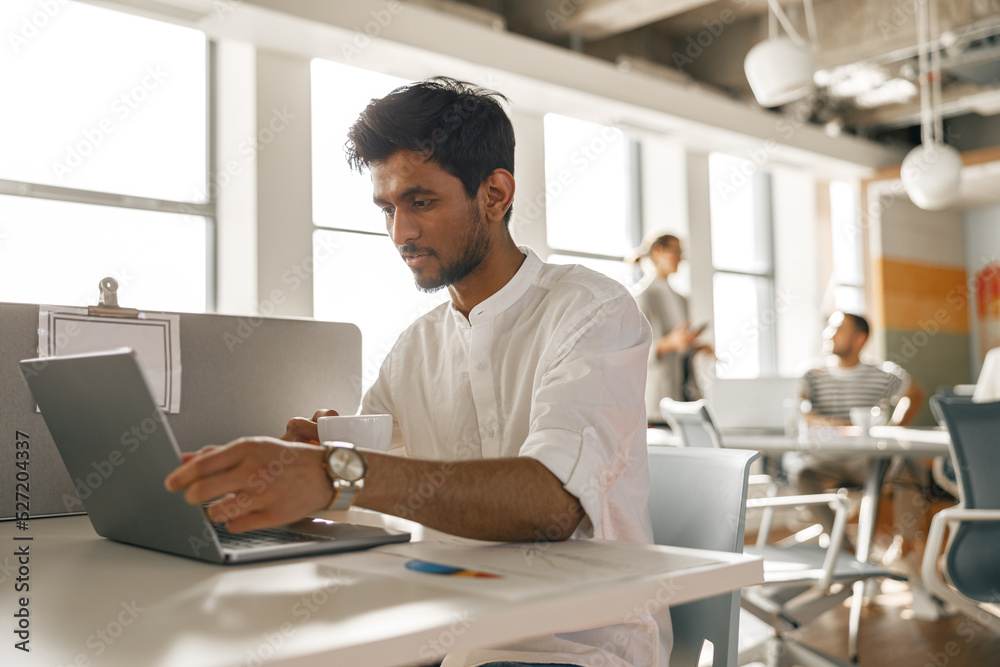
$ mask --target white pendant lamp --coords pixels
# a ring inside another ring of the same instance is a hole
[[[751,48],[745,59],[744,66],[746,76],[757,102],[764,107],[775,107],[806,97],[812,88],[814,66],[812,52],[809,44],[799,36],[776,0],[768,0],[772,11],[769,15],[769,38]],[[811,40],[815,43],[815,28],[811,0],[805,0],[807,25]],[[778,21],[788,33],[786,37],[776,36]]]
[[[755,45],[748,53],[745,60],[745,73],[756,100],[761,106],[770,108],[805,98],[811,89],[813,78],[813,57],[808,48],[798,45],[789,37],[778,37],[766,40]]]
[[[937,45],[931,45],[932,33],[937,34],[937,8],[936,1],[929,4],[927,0],[920,0],[917,16],[917,28],[919,43],[918,61],[920,70],[921,110],[921,145],[913,149],[904,159],[901,166],[901,179],[906,192],[914,204],[925,210],[940,210],[947,207],[957,199],[960,190],[962,161],[959,152],[943,142],[943,123],[940,111],[941,92],[940,51]]]

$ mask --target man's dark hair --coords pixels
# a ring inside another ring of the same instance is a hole
[[[513,174],[515,138],[512,125],[500,102],[510,102],[500,93],[441,76],[397,88],[383,98],[372,100],[350,129],[345,147],[348,162],[354,170],[362,172],[373,164],[383,163],[400,149],[424,155],[460,180],[470,199],[474,197],[482,184],[495,169],[502,168]],[[504,220],[509,223],[513,207],[507,210]]]
[[[864,334],[866,337],[870,335],[870,325],[866,318],[858,314],[843,312],[844,318],[850,319],[856,332]]]

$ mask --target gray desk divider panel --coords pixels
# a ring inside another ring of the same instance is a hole
[[[355,414],[361,401],[361,333],[353,324],[294,319],[277,319],[182,313],[180,317],[182,387],[180,412],[167,417],[182,450],[193,451],[206,444],[220,444],[244,435],[282,436],[288,419],[295,416],[311,417],[317,409],[332,408],[343,414]],[[38,305],[0,303],[0,520],[13,519],[15,504],[15,431],[30,435],[30,517],[82,513],[84,508],[19,369],[18,360],[37,357]]]

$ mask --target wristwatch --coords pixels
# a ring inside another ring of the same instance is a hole
[[[355,448],[353,444],[345,442],[325,442],[321,444],[325,448],[324,457],[325,471],[332,481],[335,493],[333,501],[326,509],[333,510],[345,510],[349,508],[356,494],[363,486],[365,476],[367,472],[367,463],[361,452]]]

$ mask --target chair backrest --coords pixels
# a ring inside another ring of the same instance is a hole
[[[651,486],[649,507],[655,544],[741,553],[743,547],[749,466],[759,453],[753,451],[697,448],[649,447],[649,464]],[[738,647],[740,591],[672,607],[670,611],[674,633],[674,644],[670,660],[671,667],[697,667],[705,639],[713,643],[713,667],[735,667]]]
[[[713,421],[704,399],[691,402],[683,402],[675,401],[669,398],[663,398],[660,403],[661,412],[673,432],[679,436],[686,447],[721,447],[721,437]]]
[[[959,399],[942,399],[934,396],[932,403],[936,403],[950,434],[953,455],[963,504],[968,509],[1000,509],[1000,426],[1000,401],[987,403],[972,403]],[[949,578],[962,595],[981,602],[1000,603],[1000,559],[997,554],[997,547],[1000,543],[1000,521],[989,522],[961,523],[956,531],[949,548],[945,564]]]

